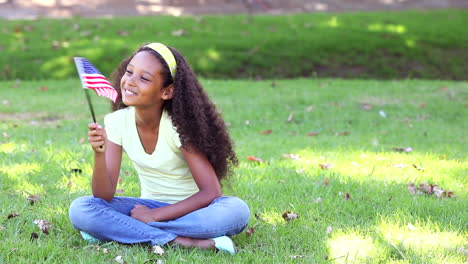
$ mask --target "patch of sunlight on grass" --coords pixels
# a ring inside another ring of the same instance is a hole
[[[202,69],[206,69],[208,68],[210,64],[208,59],[205,57],[200,57],[198,60],[198,66]]]
[[[42,65],[40,70],[43,72],[47,72],[53,75],[53,77],[58,78],[64,78],[64,77],[69,75],[73,67],[70,67],[71,63],[71,57],[69,56],[59,56],[55,58],[46,62]]]
[[[41,171],[42,167],[39,163],[18,163],[17,164],[7,165],[3,165],[0,169],[0,173],[5,173],[9,178],[13,180],[11,183],[8,183],[8,188],[13,190],[17,190],[23,193],[28,194],[35,194],[44,192],[44,186],[31,183],[29,177],[25,177],[31,173],[37,173]]]
[[[336,27],[340,26],[339,21],[338,23],[338,18],[335,16],[332,17],[327,21],[323,23],[324,26],[329,27],[335,28]]]
[[[368,30],[370,31],[377,32],[387,32],[400,34],[404,34],[407,30],[405,26],[404,25],[394,24],[386,24],[386,25],[379,23],[374,23],[376,24],[371,24],[368,26]]]
[[[9,183],[9,189],[14,190],[18,193],[20,193],[26,197],[26,196],[35,194],[39,194],[43,195],[45,193],[45,189],[43,184],[35,184],[28,181],[27,179],[23,178],[18,178],[16,182],[13,183]]]
[[[214,49],[210,48],[211,49],[208,49],[206,53],[209,58],[216,61],[220,60],[221,57],[219,52]]]
[[[446,255],[447,251],[456,252],[458,248],[462,247],[468,243],[468,239],[464,236],[455,232],[441,231],[436,223],[410,223],[402,224],[401,222],[391,223],[391,220],[383,220],[378,228],[386,241],[395,247],[400,247],[400,249],[415,251],[419,254],[435,254],[441,257]]]
[[[90,190],[91,182],[91,178],[90,177],[86,177],[78,175],[74,175],[70,177],[64,176],[63,175],[60,182],[60,188],[64,190],[68,190],[70,192],[84,192]]]
[[[280,213],[273,211],[266,211],[261,213],[261,218],[263,222],[275,226],[281,225],[286,223],[282,216],[282,213]]]
[[[67,173],[71,173],[71,169],[80,169],[82,175],[90,175],[93,170],[92,164],[83,158],[77,158],[77,154],[68,150],[58,150],[54,148],[43,149],[44,155],[49,160],[51,160],[63,168]]]
[[[373,180],[378,180],[390,183],[402,183],[406,184],[412,181],[431,181],[438,182],[442,181],[446,174],[447,170],[463,169],[465,164],[454,160],[442,160],[437,154],[417,153],[382,152],[348,151],[318,152],[311,149],[302,149],[292,152],[299,155],[300,159],[294,161],[288,160],[282,161],[285,165],[314,176],[318,171],[336,173],[345,177],[351,177],[355,180],[363,182]],[[328,169],[322,169],[323,165],[329,167]],[[421,167],[424,172],[422,174]]]
[[[416,41],[412,39],[406,39],[405,42],[406,46],[410,48],[414,48],[416,45]]]
[[[39,172],[41,169],[41,165],[37,163],[15,163],[17,164],[7,165],[2,165],[2,167],[0,167],[0,172],[6,173],[9,177],[13,178],[17,178],[29,173],[35,172]]]
[[[388,264],[410,264],[411,262],[407,260],[388,260],[390,261],[384,263]]]
[[[89,49],[84,49],[80,50],[80,56],[82,56],[88,58],[97,58],[101,57],[104,53],[105,52],[101,49],[95,48],[87,48]]]
[[[0,152],[6,153],[10,153],[14,152],[17,148],[16,144],[11,142],[7,143],[0,145]]]
[[[333,236],[328,242],[328,246],[330,254],[330,259],[334,259],[334,263],[361,263],[366,260],[382,254],[383,249],[376,245],[371,237],[367,237],[357,233],[352,232],[350,233],[340,233]]]

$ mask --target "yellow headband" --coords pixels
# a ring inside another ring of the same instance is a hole
[[[161,55],[166,62],[169,67],[171,75],[174,81],[176,71],[176,67],[177,67],[175,58],[173,54],[168,47],[163,44],[155,42],[147,45],[144,47],[148,47],[152,49]]]

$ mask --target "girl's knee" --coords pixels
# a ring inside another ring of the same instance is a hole
[[[75,199],[71,204],[69,210],[69,217],[74,227],[83,231],[82,227],[90,222],[90,218],[92,218],[92,212],[95,211],[95,206],[92,205],[100,202],[100,198],[95,198],[91,196],[84,196]]]
[[[244,225],[248,224],[250,216],[250,210],[247,204],[241,199],[237,197],[229,196],[225,196],[227,197],[222,197],[223,199],[222,203],[223,202],[228,210],[231,212],[231,216],[232,216],[240,222],[246,224]]]

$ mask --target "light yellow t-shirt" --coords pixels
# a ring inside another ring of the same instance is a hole
[[[152,154],[147,154],[142,145],[137,131],[135,119],[135,109],[132,107],[128,107],[109,114],[105,116],[104,122],[108,140],[121,146],[133,164],[138,173],[141,185],[141,197],[168,203],[175,203],[184,199],[194,194],[199,191],[186,162],[180,150],[181,143],[178,134],[173,126],[172,122],[166,111],[163,111],[160,123],[158,139],[155,150]]]

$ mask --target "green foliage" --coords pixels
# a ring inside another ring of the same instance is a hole
[[[88,144],[81,142],[86,138],[87,124],[91,119],[78,79],[64,81],[1,82],[0,125],[0,263],[115,263],[114,258],[120,255],[128,263],[156,263],[157,258],[169,263],[466,263],[467,231],[467,147],[466,136],[468,83],[432,81],[356,81],[334,80],[242,81],[201,80],[229,124],[241,164],[233,177],[223,183],[225,194],[239,196],[249,204],[252,214],[250,224],[256,231],[250,236],[243,233],[233,237],[241,252],[234,257],[201,250],[187,250],[164,247],[166,253],[161,257],[148,252],[146,245],[130,246],[108,243],[99,248],[86,244],[68,221],[68,207],[74,198],[90,194],[90,179],[92,171],[92,151]],[[433,195],[414,195],[408,191],[408,182],[437,184],[441,189],[453,191],[456,198],[437,198]],[[130,163],[125,158],[121,175],[123,180],[118,187],[127,196],[139,196],[138,178]],[[109,108],[105,99],[92,96],[100,123]],[[49,234],[43,234],[34,223],[34,219],[46,219],[54,225]],[[286,223],[281,216],[286,209],[299,214],[299,218]],[[26,199],[30,194],[40,194],[40,200],[32,206]],[[413,147],[411,153],[394,152],[394,148]],[[264,159],[262,163],[247,161],[247,155]],[[298,160],[286,159],[283,154],[300,155]],[[38,239],[29,240],[32,232],[38,233]],[[322,170],[319,164],[330,164],[331,168]],[[270,129],[273,133],[265,135],[259,132]],[[318,136],[306,136],[311,132],[319,132]],[[6,218],[11,213],[18,213],[17,217]],[[351,199],[344,199],[347,192]],[[72,169],[82,169],[77,173]]]
[[[129,55],[141,44],[156,41],[175,47],[185,54],[198,74],[208,78],[287,78],[305,76],[390,79],[399,78],[453,79],[467,80],[468,57],[467,10],[445,10],[425,11],[302,14],[272,16],[258,15],[250,18],[244,15],[191,17],[167,17],[163,16],[102,19],[75,18],[64,20],[41,19],[30,21],[2,21],[0,36],[0,80],[25,79],[65,79],[76,76],[72,56],[88,57],[106,76],[113,71],[121,60]]]

